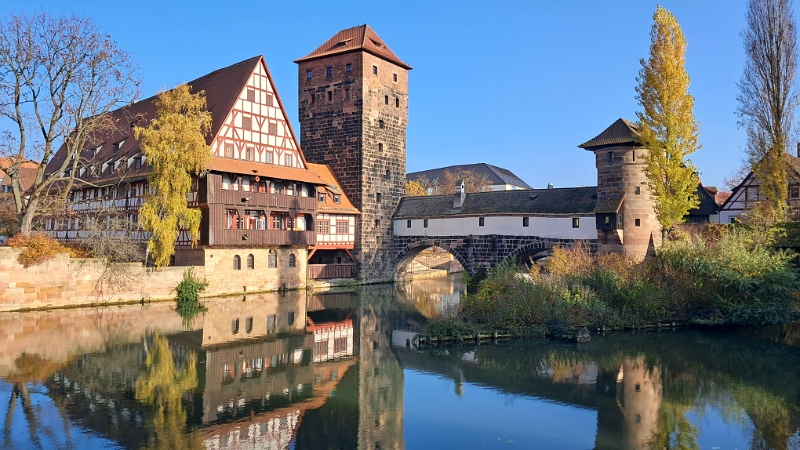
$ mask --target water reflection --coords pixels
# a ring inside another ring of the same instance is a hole
[[[350,292],[266,294],[204,301],[208,311],[196,317],[189,331],[170,305],[0,315],[0,420],[4,421],[0,448],[226,448],[373,449],[491,447],[507,446],[509,440],[522,445],[605,449],[743,447],[788,449],[800,446],[800,360],[796,328],[750,331],[739,334],[691,331],[596,336],[588,346],[538,340],[417,350],[408,341],[427,318],[443,313],[464,294],[459,281],[419,280],[412,285],[368,286]],[[590,428],[588,434],[552,431],[577,426]]]

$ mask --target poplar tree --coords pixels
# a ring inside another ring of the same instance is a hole
[[[747,58],[743,74],[739,83],[738,108],[739,123],[747,132],[747,159],[760,184],[760,193],[763,198],[757,206],[761,218],[770,221],[780,221],[785,219],[787,207],[788,187],[787,165],[785,155],[788,150],[789,138],[794,120],[794,109],[798,100],[794,86],[796,72],[797,40],[792,0],[749,0],[746,17],[747,27],[742,34]]]
[[[651,42],[649,59],[640,61],[642,67],[637,78],[637,99],[643,111],[637,112],[638,128],[642,143],[648,150],[644,158],[647,183],[655,204],[654,209],[664,234],[682,221],[689,210],[700,204],[696,192],[698,181],[695,168],[687,156],[699,148],[697,143],[699,128],[693,113],[694,98],[688,93],[689,77],[685,67],[686,40],[676,18],[659,5],[654,15],[654,23],[650,32]]]
[[[188,207],[186,196],[191,190],[192,174],[198,175],[207,168],[211,161],[211,150],[205,139],[210,133],[212,120],[211,113],[206,110],[206,99],[203,91],[192,95],[189,85],[182,85],[172,90],[160,93],[156,101],[157,110],[156,116],[146,128],[136,127],[134,131],[147,161],[151,164],[152,170],[148,178],[151,190],[140,210],[141,228],[152,233],[148,246],[148,252],[152,254],[155,265],[159,267],[167,265],[175,251],[175,243],[181,230],[188,230],[194,243],[198,239],[201,216],[200,210]]]

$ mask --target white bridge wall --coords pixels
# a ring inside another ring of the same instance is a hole
[[[411,229],[407,225],[407,219],[394,219],[394,235],[399,236],[448,236],[491,235],[536,236],[544,238],[567,239],[597,239],[597,233],[594,215],[578,215],[567,217],[545,217],[529,216],[529,226],[523,227],[523,216],[484,216],[484,226],[479,226],[479,217],[459,217],[428,219],[428,227],[424,228],[424,219],[411,219]],[[573,228],[573,218],[579,218],[579,228]]]

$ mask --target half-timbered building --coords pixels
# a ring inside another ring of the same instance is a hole
[[[760,187],[760,183],[757,176],[751,171],[734,190],[721,207],[719,213],[719,222],[723,224],[736,222],[742,215],[746,215],[748,211],[752,210],[758,202],[765,200],[764,194]],[[788,220],[800,220],[800,158],[789,154],[785,154],[788,178],[787,203],[789,208],[787,216]]]

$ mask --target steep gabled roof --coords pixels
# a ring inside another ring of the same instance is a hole
[[[458,172],[472,172],[477,176],[485,175],[489,182],[493,185],[501,185],[508,184],[519,187],[523,189],[533,189],[529,185],[522,180],[509,170],[484,163],[475,164],[457,165],[417,172],[409,173],[406,176],[407,180],[421,181],[423,179],[431,181],[444,178],[445,172],[449,171],[453,173]]]
[[[35,181],[38,171],[39,164],[32,161],[26,161],[19,164],[18,171],[18,175],[22,185],[23,190],[26,191],[31,188]],[[13,162],[11,158],[0,158],[0,186],[11,185],[11,180],[3,170],[9,167]]]
[[[525,214],[560,215],[589,215],[593,213],[597,200],[597,187],[575,187],[571,188],[541,189],[508,191],[495,191],[479,193],[468,193],[461,208],[453,208],[453,196],[436,196],[402,197],[394,215],[394,219],[405,219],[450,216],[451,217],[485,215],[521,215]]]
[[[318,48],[306,56],[294,61],[297,63],[308,61],[332,55],[362,50],[393,63],[408,70],[413,69],[395,55],[369,25],[365,24],[340,31]]]
[[[352,204],[345,194],[329,167],[329,166],[322,164],[307,163],[307,167],[310,172],[321,179],[325,183],[326,189],[335,194],[340,195],[340,203],[324,202],[318,202],[318,211],[323,212],[354,214],[361,214]]]
[[[621,117],[596,137],[578,146],[580,148],[592,151],[605,146],[618,145],[640,144],[640,137],[637,125]]]

